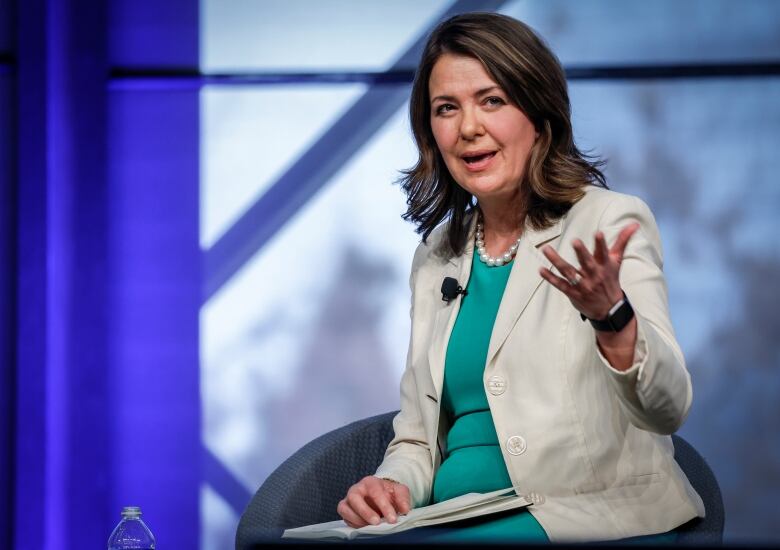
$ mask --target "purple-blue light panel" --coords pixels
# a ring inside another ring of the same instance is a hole
[[[14,82],[11,76],[0,74],[0,341],[0,547],[11,548],[11,541],[13,458],[14,384],[15,291],[15,236],[16,232],[15,205],[15,184],[14,139],[15,129],[13,99],[13,88]]]
[[[13,47],[14,35],[14,27],[13,23],[15,14],[13,2],[12,0],[0,0],[0,54],[5,53],[9,53],[16,48]]]
[[[104,77],[107,71],[106,12],[104,5],[90,0],[49,0],[47,14],[49,84],[47,101],[48,117],[48,173],[47,314],[49,333],[47,365],[47,548],[99,547],[105,544],[112,525],[108,505],[111,486],[108,440],[109,423],[107,389],[107,321],[112,316],[106,309],[106,265],[107,243],[106,191],[106,97]]]
[[[199,93],[197,89],[174,91],[163,87],[157,90],[109,90],[108,162],[109,272],[109,357],[112,485],[111,512],[118,521],[122,505],[140,505],[160,548],[198,548],[201,470],[198,315],[200,303],[199,194]],[[198,68],[199,1],[195,0],[110,0],[108,7],[108,49],[111,68],[139,68],[163,71],[179,67]]]
[[[42,16],[46,8],[44,0],[29,0],[19,12],[18,27],[19,31],[17,85],[24,93],[18,93],[18,118],[16,127],[18,139],[18,182],[18,211],[16,291],[17,308],[16,325],[16,400],[14,458],[16,466],[14,473],[14,537],[16,550],[44,548],[46,449],[46,363],[47,335],[46,300],[46,210],[47,166],[42,160],[42,152],[46,150],[47,129],[46,122],[46,28]]]
[[[15,548],[69,549],[104,546],[108,532],[108,499],[110,466],[107,461],[106,343],[105,88],[105,13],[91,0],[33,1],[20,5],[18,64],[18,177],[17,304],[15,426]]]
[[[195,0],[110,0],[109,34],[109,55],[113,67],[159,68],[172,67],[198,68],[198,42],[199,38],[198,13],[199,2]]]
[[[198,317],[200,304],[199,191],[199,91],[157,92],[115,91],[109,95],[109,264],[111,327],[109,354],[113,480],[112,510],[118,515],[123,505],[140,505],[160,548],[197,548],[199,535],[200,421]]]

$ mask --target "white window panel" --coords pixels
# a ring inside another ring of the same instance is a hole
[[[287,71],[385,71],[431,25],[450,2],[443,0],[396,0],[389,2],[382,0],[201,0],[201,70],[211,73],[258,71],[274,72]]]
[[[227,503],[208,485],[203,485],[200,490],[199,502],[201,522],[200,527],[200,550],[222,550],[233,547],[239,519]]]
[[[501,12],[524,21],[537,30],[549,44],[564,64],[690,63],[712,61],[767,60],[776,61],[780,56],[780,3],[775,0],[734,1],[730,0],[590,0],[582,2],[567,0],[515,0],[503,5]]]
[[[210,86],[203,89],[201,96],[201,217],[200,240],[202,248],[207,249],[299,158],[365,91],[365,84],[344,85],[233,87]]]
[[[406,207],[401,187],[393,184],[402,169],[415,163],[416,155],[408,127],[406,104],[357,152],[319,193],[288,222],[201,310],[201,377],[204,443],[249,490],[254,490],[279,463],[302,445],[322,433],[368,415],[390,411],[398,407],[398,384],[404,367],[410,329],[408,276],[413,253],[419,239],[412,226],[400,218]]]

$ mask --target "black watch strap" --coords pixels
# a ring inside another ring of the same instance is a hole
[[[583,321],[587,319],[596,330],[607,332],[619,332],[629,323],[634,316],[634,311],[624,292],[622,300],[613,306],[606,318],[602,320],[596,320],[588,318],[581,314]]]

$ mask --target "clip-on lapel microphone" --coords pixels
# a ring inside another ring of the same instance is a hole
[[[449,277],[445,277],[442,283],[441,289],[442,295],[442,300],[448,303],[459,295],[467,296],[467,291],[460,286],[455,278]]]

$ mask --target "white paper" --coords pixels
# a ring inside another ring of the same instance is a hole
[[[285,530],[281,538],[310,539],[335,539],[339,540],[381,536],[404,531],[418,527],[437,525],[528,506],[533,502],[526,497],[514,495],[514,487],[487,493],[470,493],[432,505],[411,510],[407,515],[399,516],[395,524],[383,522],[378,525],[370,525],[357,529],[347,526],[343,520],[339,520]]]

